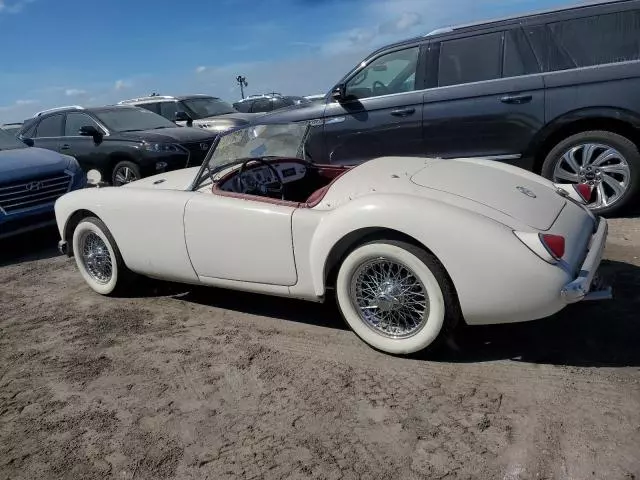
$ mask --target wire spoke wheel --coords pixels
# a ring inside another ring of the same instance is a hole
[[[584,143],[573,146],[562,155],[556,164],[553,173],[553,182],[568,182],[576,184],[583,183],[591,186],[594,190],[594,199],[589,206],[593,208],[600,208],[609,207],[617,202],[625,195],[630,185],[631,171],[628,163],[624,156],[615,148],[601,143]]]
[[[429,314],[429,298],[425,287],[416,274],[407,266],[395,260],[380,257],[363,262],[356,270],[352,278],[350,292],[351,300],[365,324],[376,332],[390,338],[408,338],[420,331],[425,324]]]
[[[83,263],[87,273],[97,282],[101,284],[106,284],[111,280],[113,273],[112,259],[109,250],[107,246],[100,236],[93,232],[87,231],[81,239],[81,254]]]

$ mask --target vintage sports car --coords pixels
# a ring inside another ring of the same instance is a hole
[[[324,165],[306,154],[309,123],[246,126],[218,137],[201,167],[175,171],[136,181],[119,188],[106,187],[69,193],[55,202],[61,252],[74,256],[80,272],[93,291],[110,296],[131,287],[134,273],[159,279],[320,301],[332,287],[346,322],[359,337],[374,348],[394,354],[408,354],[440,345],[460,320],[472,325],[518,322],[550,316],[575,301],[610,298],[611,292],[596,276],[607,234],[607,221],[596,217],[584,206],[591,192],[588,186],[558,185],[522,169],[487,160],[467,159],[446,160],[396,157],[377,158],[354,167]]]

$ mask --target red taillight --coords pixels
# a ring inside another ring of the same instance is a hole
[[[574,185],[576,191],[584,200],[587,203],[591,201],[592,194],[593,190],[592,186],[583,183]]]
[[[550,234],[541,234],[540,238],[543,244],[551,255],[555,258],[559,260],[564,256],[565,250],[565,238],[562,236]]]

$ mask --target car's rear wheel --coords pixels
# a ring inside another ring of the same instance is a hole
[[[112,186],[119,186],[138,180],[142,178],[141,172],[139,166],[132,162],[128,161],[121,161],[115,165],[112,174]]]
[[[606,215],[619,211],[634,198],[640,186],[640,153],[637,146],[630,140],[620,135],[606,131],[589,131],[570,136],[561,142],[549,152],[543,164],[542,171],[543,176],[557,183],[587,184],[593,187],[594,193],[589,207],[595,214]]]
[[[433,351],[450,337],[461,315],[454,291],[446,272],[440,263],[432,254],[412,244],[391,240],[375,240],[357,247],[346,256],[339,269],[336,282],[336,296],[341,311],[347,323],[360,338],[374,348],[392,354],[410,354],[426,350]]]
[[[122,293],[129,284],[132,278],[132,274],[125,266],[116,243],[105,224],[99,219],[95,217],[89,217],[82,220],[76,227],[73,234],[73,252],[77,266],[86,283],[95,291],[103,295],[116,295]]]

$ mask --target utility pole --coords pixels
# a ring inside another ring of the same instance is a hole
[[[236,77],[237,84],[238,83],[240,86],[242,99],[244,99],[244,87],[247,87],[248,85],[247,80],[246,82],[246,77],[240,75]]]

